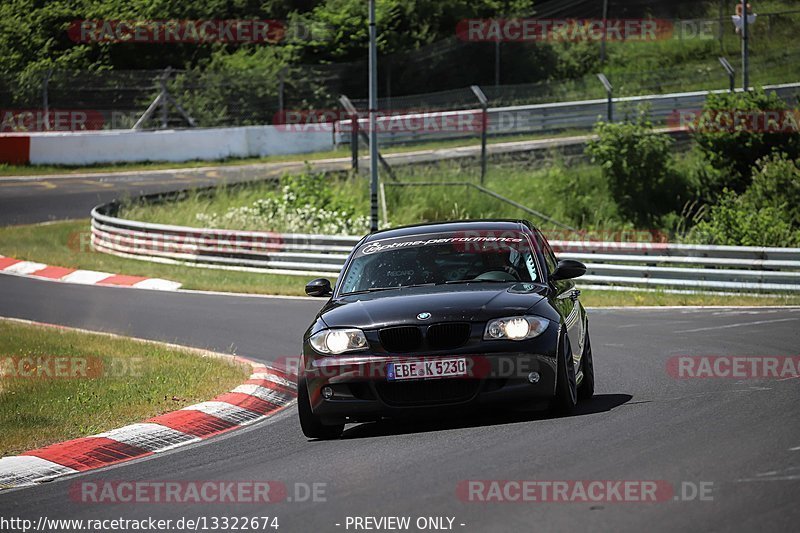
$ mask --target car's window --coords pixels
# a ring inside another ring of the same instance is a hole
[[[450,234],[427,234],[375,241],[362,245],[356,252],[352,261],[342,279],[340,293],[348,293],[377,288],[393,288],[405,286],[465,281],[478,279],[488,281],[538,281],[537,262],[528,238],[523,233],[513,232],[497,236]]]
[[[558,261],[549,243],[546,239],[541,233],[537,231],[536,236],[540,243],[543,256],[549,272],[551,275],[557,267]]]

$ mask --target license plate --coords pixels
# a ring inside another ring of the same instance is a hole
[[[452,377],[463,376],[467,376],[466,363],[466,359],[462,358],[456,359],[446,359],[434,360],[414,361],[398,363],[389,363],[387,370],[387,380],[392,381],[422,379]]]

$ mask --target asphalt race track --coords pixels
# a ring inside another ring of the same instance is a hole
[[[598,379],[597,397],[570,418],[555,419],[539,414],[479,415],[437,422],[364,424],[350,427],[339,442],[307,441],[300,432],[294,408],[249,429],[163,455],[0,495],[0,508],[4,516],[64,518],[173,518],[197,516],[278,516],[282,531],[344,531],[346,516],[455,516],[454,529],[468,531],[555,530],[706,530],[767,531],[790,530],[800,518],[796,497],[800,482],[800,425],[797,421],[798,380],[674,379],[666,371],[668,357],[676,355],[797,355],[800,309],[737,309],[665,310],[594,310],[590,315]],[[70,285],[0,275],[0,314],[240,353],[266,361],[297,353],[300,334],[319,306],[319,301],[160,292]],[[292,493],[296,484],[325,483],[324,501],[267,505],[86,504],[73,501],[68,492],[76,480],[164,481],[247,480],[283,480]],[[477,503],[460,501],[455,492],[459,480],[663,480],[672,483],[679,495],[683,483],[714,483],[710,501],[671,501],[651,503]]]
[[[97,205],[116,199],[216,185],[222,182],[232,183],[277,177],[289,170],[297,170],[303,168],[303,163],[273,163],[257,165],[201,168],[176,171],[165,170],[30,177],[0,177],[0,225],[21,224],[75,218],[88,218],[90,210]],[[331,169],[345,168],[340,164],[332,163],[319,166]]]
[[[294,407],[266,421],[237,432],[152,457],[36,486],[0,492],[0,516],[21,518],[172,519],[205,517],[278,516],[281,531],[346,531],[347,517],[389,516],[452,517],[454,531],[788,531],[800,524],[800,427],[797,411],[800,400],[800,379],[675,379],[666,368],[671,356],[798,356],[800,341],[800,308],[776,309],[625,309],[589,310],[598,386],[596,397],[573,416],[559,419],[536,413],[467,414],[456,420],[350,425],[341,441],[307,441],[300,431]],[[298,354],[301,334],[322,303],[314,300],[179,293],[72,285],[0,275],[0,316],[15,317],[233,352],[266,362]],[[73,501],[69,491],[77,481],[139,481],[274,480],[284,482],[293,501],[271,504],[90,504]],[[648,503],[486,503],[462,501],[455,490],[461,480],[658,480],[670,483],[679,499]],[[9,195],[10,187],[0,187],[0,223],[44,220],[53,216],[83,216],[103,193],[112,198],[129,189],[115,183],[104,193],[63,182],[53,189]],[[324,483],[316,502],[302,501],[306,486]],[[702,500],[691,493],[701,484],[710,490]],[[175,179],[168,177],[155,187],[175,188]]]
[[[90,210],[97,205],[116,199],[217,185],[221,183],[234,183],[277,178],[287,172],[296,172],[305,169],[306,162],[291,161],[237,165],[188,168],[173,170],[159,170],[53,175],[48,176],[0,177],[0,225],[19,224],[74,218],[88,218]],[[522,153],[547,153],[557,149],[567,156],[581,149],[588,136],[508,142],[490,145],[487,152],[491,155]],[[386,154],[385,158],[390,164],[397,165],[476,157],[480,152],[480,146],[463,146],[451,148],[432,149]],[[348,171],[351,167],[351,159],[347,157],[313,160],[306,163],[319,171]],[[362,170],[368,168],[368,159],[362,156],[360,166]]]

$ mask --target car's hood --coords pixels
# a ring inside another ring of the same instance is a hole
[[[346,296],[331,301],[320,311],[320,316],[329,327],[358,327],[366,329],[390,325],[430,323],[445,321],[484,321],[490,318],[523,314],[544,298],[547,289],[539,284],[520,283],[513,285],[473,284],[407,288],[371,293]],[[430,313],[430,318],[423,321],[416,317],[421,313]]]

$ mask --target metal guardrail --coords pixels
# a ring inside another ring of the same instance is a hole
[[[488,135],[510,135],[543,133],[561,130],[590,130],[600,118],[605,119],[609,111],[609,101],[605,99],[492,108],[488,109]],[[482,109],[465,109],[467,110],[394,115],[379,117],[377,121],[381,145],[474,137],[481,132],[482,118]],[[714,90],[679,93],[612,98],[611,110],[614,117],[636,116],[640,104],[649,104],[649,117],[655,124],[662,124],[673,118],[678,121],[677,111],[701,110],[708,95],[729,92],[725,90]],[[774,91],[780,97],[795,104],[800,93],[800,83],[764,86],[766,91]],[[334,139],[337,144],[350,144],[351,120],[344,120],[334,123]],[[359,119],[359,127],[363,132],[368,126],[368,119]],[[418,124],[418,129],[414,130],[413,124]],[[429,125],[424,127],[425,119]],[[402,127],[394,128],[399,123]]]
[[[186,264],[200,267],[302,275],[337,276],[349,253],[361,238],[353,236],[336,236],[208,229],[138,222],[114,217],[114,204],[106,204],[91,210],[91,243],[97,251],[125,257],[161,263]],[[770,248],[691,245],[682,244],[551,241],[560,258],[581,260],[587,264],[587,275],[581,279],[584,283],[739,292],[800,292],[800,248]]]

